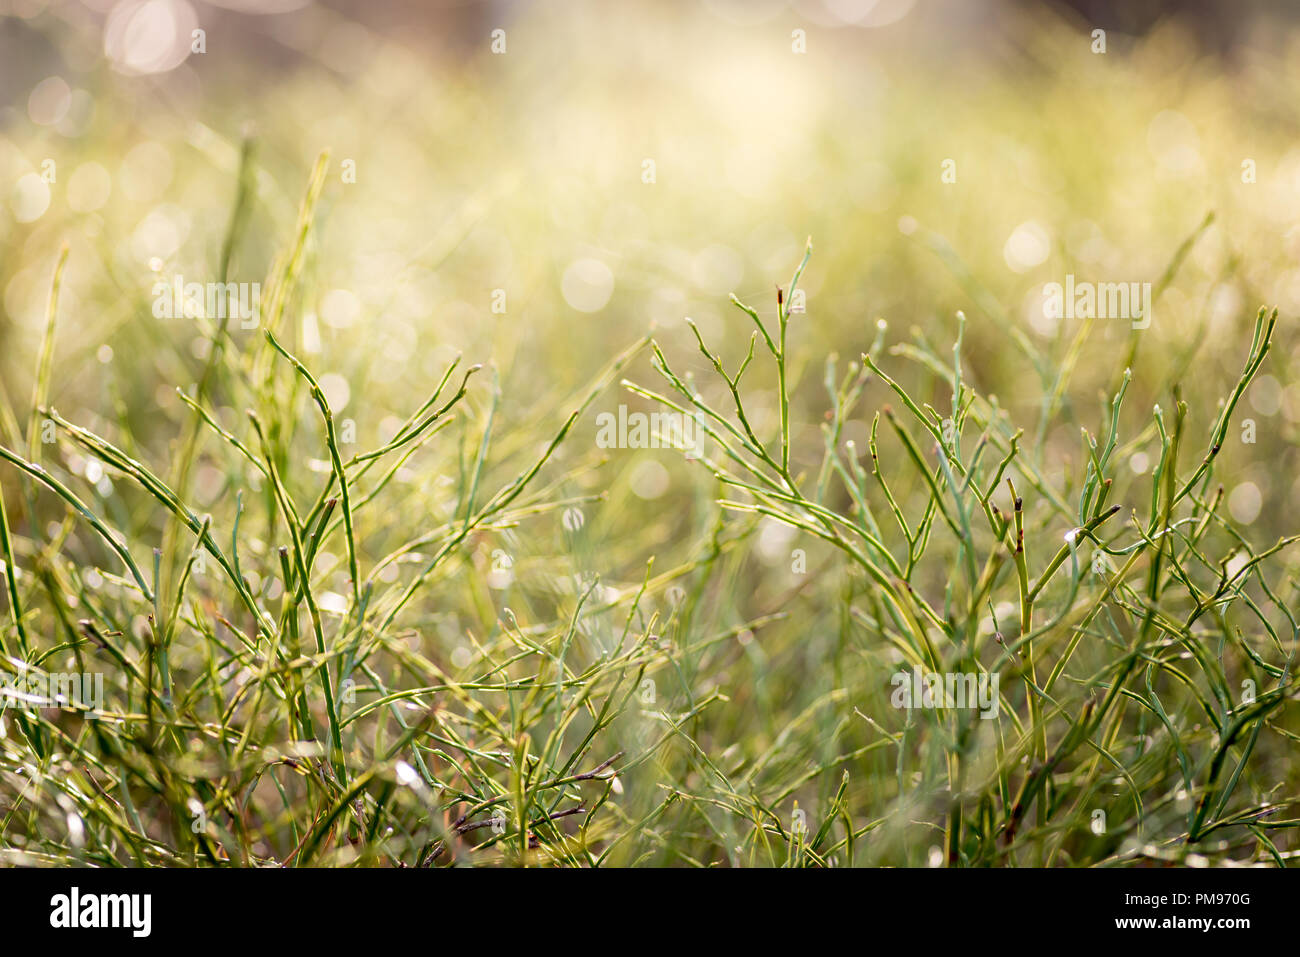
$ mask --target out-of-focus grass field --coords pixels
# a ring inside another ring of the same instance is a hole
[[[5,2],[0,27],[0,446],[12,575],[5,590],[4,672],[103,672],[107,699],[98,719],[12,697],[0,717],[0,860],[10,863],[150,864],[987,865],[1294,862],[1296,856],[1295,553],[1300,361],[1292,330],[1300,302],[1300,31],[1260,19],[1227,58],[1203,52],[1177,17],[1093,53],[1092,26],[1042,8],[923,3],[880,27],[820,25],[790,9],[738,23],[732,6],[570,3],[477,12],[442,31],[443,10],[409,11],[419,31],[315,6],[250,17],[195,5],[207,47],[169,71],[133,76],[105,53],[103,16],[80,4]],[[794,496],[760,499],[709,474],[726,456],[598,447],[597,414],[655,407],[621,383],[668,394],[646,337],[709,404],[735,418],[730,395],[684,318],[735,375],[756,327],[733,293],[771,330],[789,320],[781,363],[760,342],[740,390],[753,433],[780,451],[783,364]],[[998,719],[891,707],[891,675],[924,663],[1001,675]],[[1157,294],[1151,325],[1044,318],[1042,288],[1069,275],[1092,282],[1151,282]],[[262,283],[260,326],[155,316],[156,282],[220,281]],[[835,538],[857,523],[906,567],[897,602]],[[915,540],[910,551],[867,454],[877,413],[887,405],[914,436],[924,471],[881,414],[877,466]],[[1041,585],[1028,644],[1011,497],[1008,475],[1022,497],[1025,579]],[[919,412],[873,372],[840,418],[833,394],[867,351]],[[337,466],[307,380],[264,336],[265,329],[317,379],[336,426]],[[947,460],[927,435],[953,414],[953,392],[974,401]],[[418,439],[401,428],[462,356],[430,413],[464,392]],[[1090,537],[1097,472],[1081,429],[1094,439],[1114,514]],[[805,313],[783,311],[809,235]],[[144,12],[126,52],[144,58],[159,27]],[[65,242],[68,255],[51,327],[51,283]],[[116,536],[139,570],[137,580],[106,541]]]

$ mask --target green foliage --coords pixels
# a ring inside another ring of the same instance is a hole
[[[1242,94],[1189,57],[1174,25],[1122,55],[1092,56],[1076,31],[1032,21],[1018,76],[964,56],[922,71],[880,52],[900,79],[888,96],[813,34],[817,55],[778,65],[761,27],[728,34],[721,74],[745,78],[746,90],[708,84],[718,34],[658,16],[637,20],[637,56],[538,7],[527,27],[583,49],[559,75],[548,44],[511,41],[510,56],[433,68],[386,47],[347,96],[322,96],[320,74],[293,74],[250,97],[238,63],[208,82],[211,127],[140,105],[88,75],[102,106],[86,151],[106,162],[150,139],[175,165],[168,187],[128,201],[124,161],[103,208],[74,216],[59,197],[38,224],[0,221],[0,545],[5,573],[0,631],[0,863],[118,865],[1119,866],[1159,861],[1288,864],[1300,853],[1294,520],[1297,358],[1285,301],[1294,259],[1269,224],[1290,215],[1294,103],[1269,69]],[[1096,319],[1040,324],[1032,292],[1065,276],[1152,280],[1156,319],[1147,329]],[[261,322],[252,330],[224,315],[158,320],[149,288],[177,274],[230,282],[261,278]],[[699,448],[609,449],[591,441],[594,417],[622,404],[691,418],[704,437]],[[896,706],[896,678],[919,672],[997,680],[993,708]],[[592,255],[618,267],[608,308],[581,316],[564,291],[565,267]],[[1194,154],[1205,175],[1171,174],[1152,118],[1174,109],[1203,131]],[[134,247],[154,213],[175,227],[181,209],[188,238],[156,263]],[[1006,237],[1034,222],[1052,236],[1039,267],[1011,269]],[[71,675],[103,675],[103,707],[47,696]],[[1275,179],[1237,188],[1242,141]],[[671,131],[646,129],[664,91],[680,95]],[[646,139],[660,181],[640,180],[641,156],[605,148]],[[38,157],[53,149],[40,130],[2,143]],[[262,120],[257,137],[227,137],[246,107]],[[1261,497],[1252,520],[1231,499],[1246,483]],[[572,81],[555,131],[555,89],[541,75]],[[767,299],[776,268],[795,274]],[[509,312],[487,311],[499,284]]]

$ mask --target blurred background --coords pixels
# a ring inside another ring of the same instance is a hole
[[[653,323],[673,328],[664,345],[679,342],[682,316],[693,316],[708,338],[748,335],[747,319],[726,304],[732,291],[769,313],[809,234],[818,249],[805,281],[810,303],[794,347],[804,360],[860,350],[880,317],[902,338],[915,326],[950,338],[954,310],[967,310],[969,369],[980,389],[1034,408],[1041,387],[1001,326],[1013,321],[1046,356],[1060,358],[1076,330],[1043,315],[1044,282],[1155,281],[1208,212],[1216,215],[1163,295],[1137,361],[1132,408],[1151,406],[1176,373],[1220,383],[1238,369],[1256,307],[1269,302],[1291,316],[1300,305],[1300,148],[1296,148],[1297,8],[1273,3],[967,2],[960,0],[710,0],[698,3],[369,3],[2,0],[0,7],[0,335],[5,386],[26,393],[57,244],[72,242],[65,310],[79,336],[59,349],[56,402],[101,405],[112,351],[132,352],[132,375],[117,383],[132,408],[199,359],[189,353],[194,328],[137,322],[157,276],[211,280],[233,201],[240,138],[258,141],[258,202],[230,278],[257,282],[286,238],[311,163],[321,148],[333,151],[319,240],[313,248],[300,335],[367,406],[357,425],[377,430],[394,390],[418,387],[456,351],[496,365],[516,417],[577,384]],[[1252,389],[1260,443],[1237,463],[1258,494],[1241,493],[1237,518],[1292,499],[1298,394],[1277,375],[1296,359],[1286,338],[1276,368]],[[1106,323],[1090,338],[1068,398],[1095,412],[1094,390],[1111,381],[1123,323]],[[937,235],[1005,312],[989,316],[932,248]],[[1074,451],[1078,430],[1067,416],[1057,436]],[[814,422],[821,390],[804,390]]]
[[[256,201],[230,267],[231,282],[262,282],[289,238],[314,158],[328,148],[332,160],[287,342],[320,375],[336,411],[355,422],[359,448],[381,445],[459,352],[499,377],[503,449],[532,454],[608,359],[651,329],[676,366],[704,379],[710,372],[682,321],[689,315],[734,370],[753,326],[726,298],[733,292],[769,319],[810,235],[816,248],[803,280],[807,308],[790,325],[796,466],[811,471],[820,463],[824,357],[857,358],[886,321],[886,347],[919,341],[949,356],[959,308],[967,314],[962,365],[969,380],[1025,427],[1029,453],[1066,487],[1080,467],[1079,427],[1098,433],[1130,339],[1126,320],[1102,320],[1077,344],[1080,322],[1044,313],[1047,282],[1166,282],[1135,355],[1121,438],[1152,434],[1150,410],[1181,383],[1197,448],[1241,370],[1260,305],[1281,308],[1276,347],[1238,412],[1254,424],[1251,442],[1232,432],[1218,465],[1231,516],[1258,546],[1292,530],[1300,483],[1300,348],[1293,335],[1300,280],[1300,6],[1278,2],[994,2],[990,0],[746,0],[506,3],[135,0],[0,0],[0,379],[7,402],[25,418],[56,252],[70,243],[51,400],[66,418],[110,435],[130,434],[142,459],[165,463],[187,413],[173,394],[201,369],[208,336],[191,322],[154,317],[156,280],[216,281],[244,137],[256,142]],[[578,424],[572,455],[594,464],[567,481],[566,493],[596,495],[574,555],[560,526],[476,544],[480,569],[497,546],[514,554],[516,589],[569,569],[594,569],[615,589],[635,589],[651,555],[660,571],[699,555],[717,522],[716,489],[679,457],[661,451],[604,455],[590,415]],[[766,522],[708,594],[709,626],[723,629],[775,610],[797,611],[798,622],[744,647],[707,676],[737,697],[714,741],[739,741],[756,713],[773,716],[767,740],[836,680],[815,667],[843,632],[837,574],[800,581],[790,574],[791,530]],[[508,594],[476,595],[430,611],[431,642],[449,652],[469,627],[489,630]],[[916,364],[889,354],[889,372],[941,410],[947,386]],[[1140,507],[1149,495],[1151,456],[1132,454],[1113,500]],[[770,435],[777,413],[770,369],[754,367],[754,426]],[[211,465],[198,472],[199,507],[229,506],[228,473]],[[1080,351],[1058,414],[1041,418],[1045,392],[1073,346]],[[402,476],[413,526],[440,491],[410,469]],[[889,397],[875,383],[843,436],[864,448],[872,413]],[[93,462],[69,461],[106,497],[113,483]],[[615,387],[593,409],[648,408]],[[218,418],[234,428],[241,400],[218,395]],[[658,382],[643,354],[626,375],[649,386]],[[941,561],[918,578],[941,592],[947,568]],[[829,553],[811,543],[809,566],[823,569]],[[259,334],[232,330],[236,350]]]

